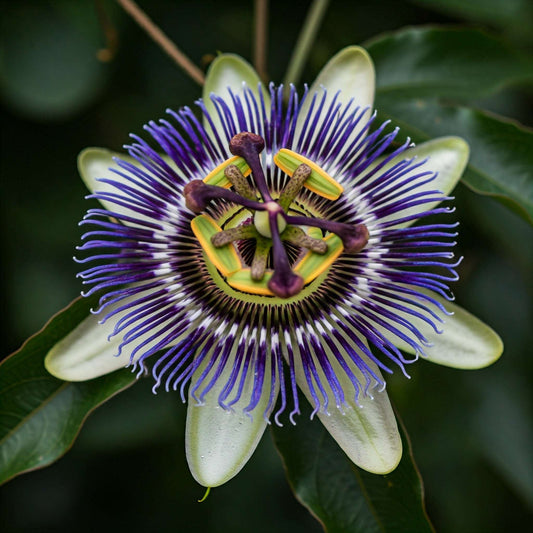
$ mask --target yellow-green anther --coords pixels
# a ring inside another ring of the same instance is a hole
[[[257,199],[256,195],[253,190],[248,181],[239,168],[235,165],[228,165],[224,170],[224,174],[234,188],[236,192],[242,196],[251,200],[255,200]]]
[[[212,236],[222,231],[217,222],[207,215],[203,215],[196,216],[191,222],[191,228],[206,255],[223,276],[226,277],[240,270],[241,268],[241,261],[234,246],[230,244],[219,248],[214,247],[211,240]]]
[[[237,240],[252,238],[256,238],[258,236],[258,232],[253,225],[243,225],[238,227],[220,231],[212,236],[211,239],[212,244],[217,248],[224,246]]]
[[[227,167],[231,165],[237,166],[241,173],[246,176],[250,174],[251,170],[245,159],[239,156],[234,156],[219,165],[204,178],[204,183],[211,185],[227,188],[231,187],[231,183],[226,176],[224,172]]]
[[[245,268],[236,272],[229,276],[226,281],[233,288],[246,293],[267,296],[274,296],[274,294],[268,287],[268,283],[272,276],[273,272],[268,270],[262,280],[257,281],[252,279],[250,269]]]
[[[311,251],[310,251],[302,258],[294,268],[294,272],[302,276],[306,284],[308,284],[330,268],[335,261],[340,256],[344,249],[342,241],[336,234],[330,234],[324,239],[328,246],[327,254],[319,255]]]
[[[250,273],[252,280],[257,281],[262,280],[265,274],[269,253],[272,246],[272,241],[257,234],[256,241],[256,248],[251,266]]]
[[[305,164],[311,168],[311,173],[305,182],[304,186],[319,195],[331,200],[337,200],[343,191],[343,187],[330,176],[318,165],[300,154],[287,149],[283,148],[274,156],[274,162],[282,171],[292,176],[296,170],[300,165]]]
[[[282,191],[279,199],[279,203],[283,209],[283,210],[287,212],[289,207],[303,186],[305,182],[311,174],[312,170],[307,164],[300,164],[294,172],[291,178]]]
[[[291,242],[291,243],[319,254],[325,254],[328,250],[328,246],[326,242],[318,238],[314,238],[308,235],[300,228],[296,226],[288,226],[281,235],[281,239],[285,241]],[[319,232],[321,234],[320,229]]]

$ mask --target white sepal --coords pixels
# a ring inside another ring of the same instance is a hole
[[[437,173],[435,179],[421,185],[415,190],[406,194],[437,191],[441,192],[444,196],[448,196],[458,183],[467,165],[469,156],[469,146],[462,138],[449,136],[437,138],[408,149],[400,154],[381,169],[379,173],[383,173],[398,163],[404,160],[413,158],[422,161],[428,158],[427,162],[416,170],[416,173],[424,172]],[[441,201],[435,201],[411,207],[400,212],[393,214],[394,218],[402,218],[423,213],[432,209],[438,205]],[[399,224],[395,227],[407,227],[415,223],[417,219],[413,219]],[[370,168],[371,169],[383,162],[384,157],[380,157]],[[382,218],[379,223],[384,222],[388,218]],[[396,200],[402,197],[399,194]]]
[[[259,104],[261,100],[259,94],[260,90],[265,104],[267,116],[269,116],[271,102],[269,93],[264,87],[259,76],[253,67],[238,55],[232,54],[220,54],[211,64],[207,73],[202,95],[202,99],[218,134],[221,140],[227,139],[219,117],[211,98],[212,93],[224,99],[232,109],[230,90],[235,95],[243,98],[245,85],[251,90]],[[208,133],[212,133],[211,126],[204,116],[203,124]],[[263,131],[256,131],[255,133],[263,135]]]
[[[371,115],[374,101],[375,83],[375,71],[373,63],[366,50],[357,46],[349,46],[338,52],[322,69],[312,85],[299,113],[296,127],[295,144],[302,133],[302,127],[307,115],[310,110],[313,97],[316,93],[318,102],[322,96],[324,89],[328,91],[324,109],[326,109],[338,92],[337,102],[345,106],[353,98],[352,111],[357,107],[368,109],[357,125],[352,131],[345,144],[347,146],[359,133]],[[323,112],[314,129],[318,136],[326,114]],[[314,108],[316,112],[317,103]]]
[[[357,366],[339,344],[338,349],[351,370],[361,384],[361,389],[356,400],[356,392],[351,380],[328,349],[328,358],[344,394],[345,403],[337,407],[334,402],[334,395],[323,372],[319,372],[323,384],[329,393],[330,405],[328,412],[318,411],[318,418],[347,455],[358,467],[376,474],[386,474],[395,469],[401,459],[402,453],[402,443],[394,413],[386,390],[371,389],[365,394],[366,380]],[[296,367],[296,382],[312,405],[313,400],[308,383],[301,369]],[[378,366],[361,354],[372,371],[383,381]]]
[[[267,362],[261,397],[257,406],[248,414],[243,412],[250,402],[253,385],[254,372],[248,373],[241,398],[227,410],[219,405],[219,396],[232,372],[235,363],[233,354],[227,362],[221,375],[205,397],[204,403],[200,405],[190,394],[194,384],[206,366],[200,366],[193,375],[189,392],[186,429],[186,454],[190,470],[197,483],[207,487],[215,487],[223,484],[239,473],[254,452],[267,426],[264,413],[268,405],[271,392],[270,366]],[[275,404],[275,396],[271,403]]]
[[[443,318],[444,323],[436,322],[437,328],[443,331],[438,333],[427,323],[405,312],[395,310],[399,317],[404,318],[414,325],[433,346],[424,348],[425,358],[432,362],[459,369],[478,369],[486,367],[498,360],[503,351],[503,344],[500,337],[487,325],[470,313],[462,308],[429,291],[423,291],[429,296],[442,304],[447,311],[453,313],[450,317],[441,312],[437,313]],[[398,348],[409,353],[414,353],[413,348],[404,341],[377,324],[376,329],[380,332]],[[401,303],[408,307],[414,307],[407,304]]]
[[[123,336],[115,336],[108,341],[107,338],[112,332],[116,321],[110,320],[103,324],[97,323],[102,317],[94,315],[90,315],[65,337],[52,347],[45,358],[45,367],[53,376],[66,381],[83,381],[104,375],[126,366],[129,361],[128,355],[125,351],[119,357],[115,357]]]
[[[158,343],[165,331],[171,318],[145,334],[137,336],[133,341],[123,346],[118,357],[119,346],[123,339],[124,331],[120,332],[108,339],[113,332],[118,320],[128,311],[126,310],[114,315],[103,323],[99,323],[107,313],[132,302],[147,293],[141,293],[123,299],[119,302],[108,307],[101,313],[97,315],[91,314],[66,336],[53,346],[45,358],[45,367],[52,375],[67,381],[85,381],[114,371],[129,365],[133,350],[147,341],[142,350],[136,352],[133,363],[145,352]]]

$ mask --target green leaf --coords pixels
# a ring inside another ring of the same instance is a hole
[[[0,38],[1,59],[0,64],[0,96],[13,108],[34,120],[65,119],[78,113],[98,97],[104,86],[107,70],[96,56],[101,30],[96,23],[93,7],[83,2],[12,2],[3,6],[2,21],[2,30]]]
[[[508,205],[525,219],[533,223],[533,132],[513,121],[464,107],[443,105],[434,100],[419,100],[398,98],[391,95],[379,96],[378,107],[382,118],[391,118],[394,124],[400,126],[403,134],[409,135],[417,142],[444,135],[458,135],[468,142],[471,151],[470,161],[462,181],[476,192],[496,197]]]
[[[391,532],[420,533],[433,531],[424,507],[423,485],[413,459],[409,442],[404,429],[399,424],[404,450],[404,454],[398,466],[392,473],[385,475],[372,474],[359,469],[346,456],[318,420],[309,420],[309,412],[303,412],[296,425],[281,428],[272,425],[274,441],[283,460],[289,482],[296,496],[322,524],[328,533],[358,533]]]
[[[21,473],[48,465],[63,455],[71,446],[87,416],[97,407],[112,396],[135,382],[135,375],[125,369],[100,378],[81,383],[66,382],[55,378],[46,371],[43,364],[44,356],[52,346],[72,330],[86,317],[93,301],[81,298],[59,313],[38,333],[29,339],[19,350],[3,361],[0,368],[0,484]]]
[[[533,5],[530,0],[417,0],[413,1],[417,5],[458,16],[476,22],[488,23],[500,28],[508,30],[508,38],[521,38],[531,40],[532,36],[531,31],[533,24]]]
[[[385,35],[367,43],[366,47],[375,63],[377,74],[376,87],[377,95],[393,93],[397,97],[401,95],[412,97],[420,96],[473,98],[492,93],[505,86],[533,79],[533,61],[505,44],[500,40],[479,30],[452,28],[409,28]]]

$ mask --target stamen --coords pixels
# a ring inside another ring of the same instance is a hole
[[[344,250],[348,253],[356,253],[362,250],[368,242],[369,238],[369,233],[366,225],[362,224],[353,225],[336,222],[330,220],[299,216],[290,216],[286,215],[285,219],[288,224],[297,225],[304,225],[317,227],[335,234],[341,238],[344,246]]]
[[[278,202],[285,212],[288,212],[289,207],[303,186],[305,182],[312,172],[311,168],[305,164],[301,164],[296,169],[291,178],[282,191]]]
[[[259,237],[258,233],[254,226],[249,224],[221,231],[211,237],[212,245],[218,248],[235,241]]]
[[[183,192],[185,199],[187,208],[196,213],[200,213],[204,211],[211,200],[216,199],[224,199],[253,210],[266,210],[265,204],[245,198],[229,190],[217,186],[207,185],[201,180],[193,180],[184,187]]]
[[[343,187],[318,165],[300,154],[284,148],[281,148],[274,157],[274,162],[282,171],[291,176],[301,164],[306,164],[311,170],[311,174],[303,185],[310,190],[321,196],[331,200],[337,200],[343,192]]]
[[[249,132],[243,132],[234,136],[229,143],[229,149],[232,154],[237,155],[245,159],[252,171],[254,181],[265,203],[272,201],[272,198],[266,182],[265,176],[260,162],[259,155],[264,148],[265,143],[262,137],[256,134]]]
[[[231,184],[234,188],[236,192],[245,198],[255,201],[257,198],[255,193],[251,187],[247,179],[236,165],[229,165],[224,171],[225,175]]]
[[[314,238],[306,234],[300,227],[294,226],[288,226],[281,235],[281,239],[292,243],[298,246],[312,251],[321,255],[325,254],[328,249],[327,243],[323,240]]]

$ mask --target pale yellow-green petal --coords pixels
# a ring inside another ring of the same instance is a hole
[[[341,239],[336,234],[330,234],[322,240],[328,244],[328,249],[325,254],[319,254],[309,250],[296,265],[294,271],[303,277],[306,285],[330,268],[343,251],[344,247]]]
[[[456,304],[450,303],[439,296],[426,292],[434,299],[442,304],[450,312],[454,314],[450,316],[440,315],[444,320],[444,324],[436,324],[444,333],[438,334],[425,322],[405,312],[395,311],[400,317],[404,318],[417,327],[426,338],[433,346],[423,349],[428,361],[459,369],[477,369],[487,367],[499,359],[503,352],[503,343],[495,331],[476,317]],[[415,353],[412,347],[379,325],[375,327],[399,348],[409,353]]]
[[[213,169],[203,180],[205,184],[227,188],[231,188],[231,183],[225,175],[224,172],[229,165],[235,165],[241,172],[244,176],[248,176],[252,172],[245,160],[241,157],[237,156],[233,156],[233,157],[225,161]]]
[[[254,376],[251,372],[246,379],[243,392],[239,401],[232,405],[232,411],[227,410],[219,405],[218,398],[228,379],[235,363],[233,355],[215,385],[206,395],[204,404],[199,405],[191,395],[192,385],[189,391],[186,430],[186,454],[190,470],[196,481],[205,487],[215,487],[223,484],[235,476],[244,466],[255,450],[268,424],[263,416],[271,395],[270,368],[268,361],[261,397],[257,406],[252,412],[252,417],[242,411],[249,405]],[[200,366],[193,376],[191,382],[193,385],[206,366]]]
[[[439,191],[446,195],[450,195],[462,176],[468,162],[469,154],[469,146],[462,138],[450,136],[437,138],[420,144],[403,152],[385,166],[379,171],[383,173],[401,161],[415,157],[420,161],[429,158],[425,164],[417,169],[417,173],[427,171],[433,173],[438,173],[435,179],[420,186],[416,191],[417,193],[425,191]],[[411,207],[395,215],[396,218],[416,215],[432,209],[438,205],[440,201],[436,201]],[[416,219],[398,224],[398,227],[406,227],[415,223]],[[380,164],[385,158],[381,157],[369,168],[371,169]],[[380,222],[387,220],[383,218]]]
[[[222,230],[210,216],[202,214],[194,218],[191,222],[191,228],[202,248],[204,252],[215,266],[224,276],[228,276],[240,270],[241,268],[241,263],[234,245],[231,243],[216,248],[211,242],[211,238]]]
[[[299,165],[305,164],[311,168],[311,173],[304,183],[304,186],[317,194],[331,200],[337,200],[343,192],[344,188],[322,169],[312,161],[299,154],[287,149],[281,149],[274,157],[275,164],[288,175],[292,176]]]
[[[332,101],[336,93],[341,91],[336,101],[344,105],[353,98],[352,110],[357,106],[373,108],[375,85],[375,71],[373,63],[366,50],[357,46],[349,46],[338,52],[323,68],[310,89],[308,97],[304,102],[297,122],[295,138],[297,141],[301,135],[303,123],[311,105],[312,96],[316,93],[321,97],[323,91],[322,87],[326,89],[328,94],[326,101],[326,105]],[[366,119],[370,118],[371,111],[369,111],[350,134],[347,144],[358,135],[365,123]],[[315,130],[319,131],[324,119],[323,117],[318,123]]]
[[[395,469],[401,459],[402,453],[402,444],[394,413],[386,391],[372,390],[365,396],[362,390],[356,402],[353,384],[327,346],[323,345],[334,372],[344,393],[345,404],[338,408],[334,402],[334,396],[323,373],[319,371],[324,386],[329,393],[330,405],[327,413],[319,410],[318,417],[324,426],[351,460],[362,469],[378,474],[386,474]],[[297,384],[312,405],[313,403],[312,395],[307,381],[301,367],[297,364],[296,371]],[[349,357],[339,343],[338,348],[352,372],[359,380],[364,391],[366,381],[358,367]],[[377,376],[382,379],[379,369],[372,361],[368,361],[368,365]]]
[[[101,376],[127,366],[130,354],[125,352],[117,358],[118,348],[123,336],[115,336],[108,342],[107,338],[112,332],[116,321],[109,320],[106,324],[99,324],[100,316],[90,315],[65,337],[53,346],[46,356],[45,361],[45,368],[54,376],[66,381],[84,381]]]
[[[225,53],[227,54],[220,54],[211,64],[208,70],[203,90],[203,100],[215,128],[220,138],[224,140],[225,136],[223,127],[215,107],[210,97],[212,93],[224,99],[227,103],[231,103],[231,97],[228,91],[229,88],[234,94],[242,97],[244,93],[243,88],[243,82],[251,90],[259,102],[259,91],[261,91],[267,112],[268,113],[270,109],[270,97],[268,92],[262,84],[259,76],[253,67],[246,61],[238,55]],[[208,121],[204,118],[204,126],[209,133],[213,131]],[[263,135],[263,131],[254,133]]]

